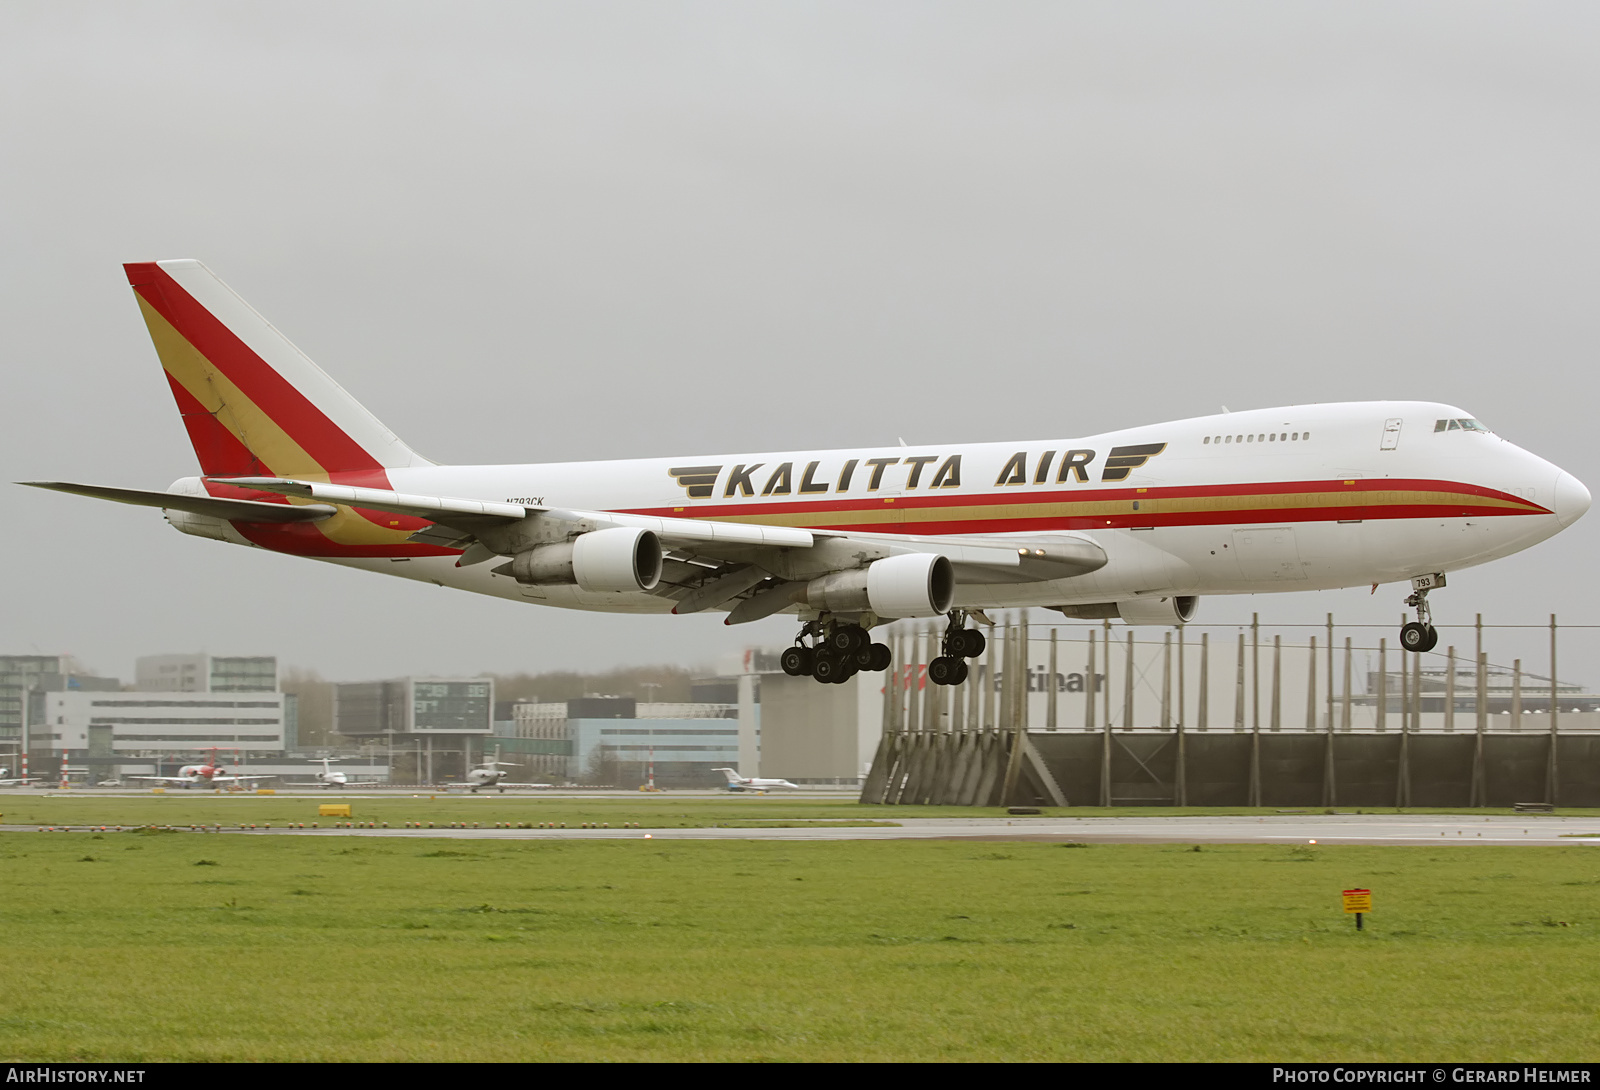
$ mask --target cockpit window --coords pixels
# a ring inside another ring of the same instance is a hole
[[[1436,420],[1434,432],[1461,430],[1474,431],[1486,434],[1492,434],[1488,428],[1475,419],[1465,418],[1463,419],[1446,419]]]

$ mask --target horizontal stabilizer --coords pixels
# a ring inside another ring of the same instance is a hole
[[[279,478],[238,477],[234,478],[209,478],[218,482],[242,488],[291,496],[301,496],[351,506],[447,522],[450,516],[485,516],[495,520],[514,520],[526,517],[529,509],[519,505],[448,497],[434,497],[404,494],[388,490]]]
[[[293,523],[319,521],[336,514],[336,508],[321,504],[297,505],[179,494],[159,491],[131,489],[60,482],[17,482],[24,485],[127,504],[175,510],[231,521],[263,523]]]

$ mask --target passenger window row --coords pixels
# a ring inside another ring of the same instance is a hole
[[[1291,433],[1265,433],[1253,435],[1223,436],[1207,437],[1203,438],[1203,445],[1214,444],[1221,445],[1227,443],[1304,441],[1309,439],[1309,432],[1293,432]]]

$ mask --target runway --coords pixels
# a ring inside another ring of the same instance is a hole
[[[857,826],[788,823],[790,827],[600,828],[324,828],[222,829],[232,835],[320,837],[390,837],[469,840],[739,840],[790,841],[942,839],[1104,843],[1155,843],[1436,846],[1459,845],[1600,847],[1600,817],[1417,815],[1277,815],[1273,816],[1109,818],[903,818],[883,825]],[[11,826],[5,831],[31,831],[34,827]]]

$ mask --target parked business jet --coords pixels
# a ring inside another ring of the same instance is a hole
[[[1493,434],[1462,408],[1416,401],[1307,405],[1218,415],[1071,439],[499,466],[437,466],[409,448],[198,261],[174,260],[124,266],[201,466],[201,475],[181,478],[165,492],[54,482],[28,482],[46,488],[160,509],[181,532],[549,606],[634,613],[725,611],[728,625],[794,612],[802,627],[782,663],[787,672],[833,683],[889,665],[889,647],[871,641],[870,629],[895,618],[948,617],[941,655],[928,666],[930,681],[958,684],[985,641],[966,620],[996,607],[1046,607],[1070,616],[1169,626],[1192,618],[1199,595],[1294,591],[1409,581],[1415,617],[1400,633],[1404,648],[1424,652],[1436,643],[1427,597],[1451,572],[1510,555],[1558,533],[1588,510],[1591,495],[1571,474]]]
[[[312,787],[321,787],[333,789],[360,788],[382,786],[376,781],[362,781],[350,780],[344,772],[332,770],[330,766],[334,758],[324,756],[321,760],[322,771],[314,773],[314,780],[309,782],[291,782],[284,785],[289,788]]]
[[[503,769],[502,765],[515,766],[515,762],[505,762],[500,759],[500,747],[496,746],[493,758],[485,758],[482,765],[469,771],[462,783],[448,786],[466,786],[472,793],[476,793],[480,787],[498,789],[503,794],[507,788],[532,789],[544,789],[554,785],[539,783],[518,783],[506,782],[505,777],[510,774]]]
[[[747,792],[761,793],[773,789],[787,789],[800,790],[800,786],[786,780],[769,778],[743,778],[736,770],[729,768],[719,768],[711,770],[724,773],[727,780],[726,789],[734,793]]]

